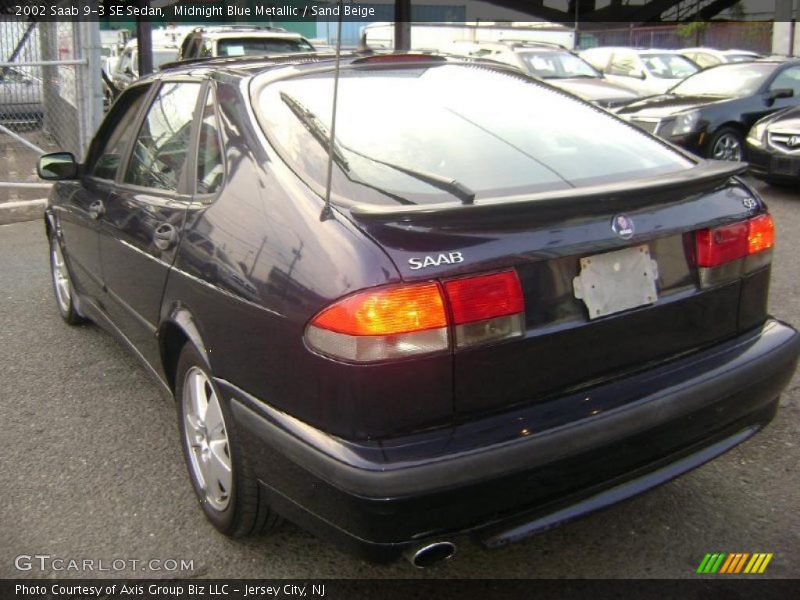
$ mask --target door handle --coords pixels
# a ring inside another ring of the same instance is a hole
[[[105,207],[102,201],[96,200],[89,205],[88,211],[89,215],[92,219],[96,220],[105,214]]]
[[[175,229],[170,223],[163,223],[156,228],[154,232],[154,243],[157,248],[163,251],[169,249],[175,242],[177,238],[177,234]]]

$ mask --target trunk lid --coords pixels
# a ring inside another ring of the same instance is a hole
[[[748,188],[730,176],[742,170],[742,165],[703,163],[689,176],[684,173],[661,180],[587,190],[571,190],[571,198],[559,192],[526,201],[387,210],[379,207],[352,207],[353,220],[387,252],[406,281],[441,279],[513,268],[518,274],[525,300],[525,336],[491,345],[454,351],[454,412],[458,418],[526,403],[538,402],[665,359],[687,353],[737,334],[741,279],[703,290],[693,263],[693,230],[742,220],[763,209]],[[645,247],[656,264],[656,302],[593,319],[589,318],[587,303],[575,296],[574,279],[588,266],[580,260],[615,251]],[[633,230],[625,240],[613,226],[622,215]]]

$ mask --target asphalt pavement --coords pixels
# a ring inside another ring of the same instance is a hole
[[[97,326],[68,327],[59,318],[52,295],[43,225],[37,221],[0,226],[0,376],[3,392],[0,401],[0,577],[140,576],[157,577],[359,578],[454,577],[477,578],[690,578],[707,552],[767,552],[775,554],[763,577],[800,577],[800,378],[796,374],[782,398],[780,414],[766,430],[724,456],[664,486],[622,504],[502,549],[487,551],[468,542],[460,544],[456,558],[437,568],[420,572],[404,562],[378,567],[354,558],[289,523],[268,537],[233,541],[218,534],[204,518],[193,497],[180,451],[175,410],[133,357]],[[761,186],[776,220],[778,240],[774,260],[770,310],[777,317],[800,326],[800,193]],[[92,560],[95,571],[72,571],[70,561]],[[35,554],[50,558],[27,560]],[[97,572],[101,562],[109,571]],[[191,562],[183,570],[179,561]]]

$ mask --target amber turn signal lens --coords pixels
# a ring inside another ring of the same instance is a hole
[[[343,299],[324,310],[312,321],[311,325],[327,330],[350,335],[390,335],[446,327],[447,321],[443,302],[439,286],[435,283],[423,283],[425,284],[388,287],[358,293]]]

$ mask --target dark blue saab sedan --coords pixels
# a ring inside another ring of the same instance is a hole
[[[180,437],[192,485],[204,513],[223,534],[239,536],[270,530],[284,517],[377,561],[391,560],[406,552],[419,567],[450,557],[465,536],[495,548],[647,490],[704,463],[749,438],[773,419],[782,390],[794,372],[800,348],[797,332],[766,313],[774,223],[759,195],[738,177],[745,165],[706,161],[680,151],[597,107],[496,63],[408,54],[344,57],[337,80],[333,59],[310,55],[273,59],[223,59],[172,68],[133,84],[114,104],[82,161],[64,153],[45,155],[38,165],[41,177],[56,180],[45,213],[57,307],[70,325],[90,320],[113,333],[176,400]],[[338,83],[337,117],[332,123],[334,81]]]

